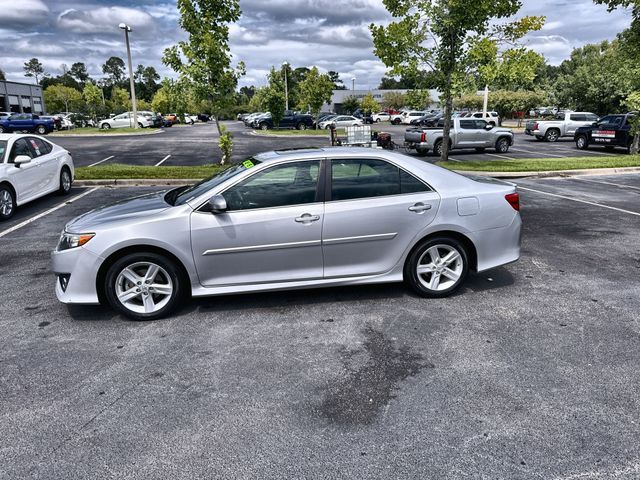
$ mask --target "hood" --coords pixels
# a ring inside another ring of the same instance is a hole
[[[161,212],[171,207],[164,199],[166,191],[162,191],[133,198],[118,202],[114,204],[95,209],[76,218],[66,225],[65,230],[75,233],[79,233],[90,232],[111,223],[147,217]]]

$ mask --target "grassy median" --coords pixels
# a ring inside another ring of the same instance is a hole
[[[75,169],[76,176],[76,180],[96,180],[119,179],[199,179],[208,177],[227,167],[218,164],[214,164],[201,166],[144,166],[119,164],[115,163],[107,165],[99,165],[92,167],[79,167]]]
[[[153,134],[157,132],[157,129],[153,128],[144,128],[140,129],[128,128],[120,128],[102,129],[91,127],[84,128],[76,128],[69,130],[62,130],[49,134],[49,136],[87,135],[106,135],[104,136],[119,134],[129,134],[142,135]]]
[[[516,160],[501,160],[457,162],[450,161],[446,162],[436,162],[437,165],[453,170],[466,171],[507,172],[530,172],[586,169],[635,167],[640,166],[640,155],[618,155],[607,157],[585,157],[563,158],[539,158]]]

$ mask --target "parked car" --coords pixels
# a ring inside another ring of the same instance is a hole
[[[548,121],[543,121],[531,120],[526,123],[525,128],[525,133],[530,136],[535,136],[537,140],[545,140],[549,142],[555,142],[563,137],[574,137],[577,129],[583,126],[589,126],[598,119],[598,116],[589,112],[567,112],[557,112],[555,119]]]
[[[390,121],[391,115],[387,112],[379,112],[372,115],[372,118],[375,123],[377,123],[385,121]]]
[[[176,113],[169,113],[164,116],[164,119],[171,122],[173,124],[180,123],[180,120]]]
[[[474,112],[467,116],[470,118],[483,119],[487,121],[487,123],[491,124],[494,126],[501,126],[501,119],[498,113],[494,111],[489,111],[485,114],[484,112]]]
[[[452,128],[450,132],[450,149],[475,149],[481,152],[488,148],[493,148],[499,153],[507,153],[514,141],[514,135],[512,130],[494,126],[483,120],[468,118],[454,118],[452,122]],[[405,133],[405,146],[410,149],[415,149],[420,155],[425,155],[430,151],[437,156],[442,154],[443,129],[438,127],[430,128],[417,127],[419,128],[408,128]]]
[[[402,110],[398,113],[390,115],[390,122],[395,125],[399,125],[402,123],[403,119],[407,114],[409,110]]]
[[[450,295],[462,285],[470,271],[480,272],[516,261],[520,255],[520,232],[519,197],[514,184],[468,178],[412,157],[393,152],[360,148],[324,148],[273,152],[258,155],[194,185],[142,196],[84,214],[66,224],[52,258],[56,295],[61,302],[75,304],[106,303],[123,314],[142,321],[166,316],[188,296],[198,297],[236,293],[405,281],[419,296],[440,298]]]
[[[0,133],[20,132],[23,131],[34,132],[40,135],[44,135],[53,131],[54,129],[54,122],[49,119],[43,119],[34,114],[13,114],[6,118],[0,119]]]
[[[401,123],[407,125],[411,124],[411,120],[414,120],[422,117],[426,115],[431,112],[421,111],[410,111],[405,114],[401,119]]]
[[[631,132],[632,121],[639,115],[638,111],[625,114],[608,115],[590,125],[577,128],[574,136],[574,140],[578,149],[585,150],[592,146],[602,146],[608,149],[612,149],[616,147],[621,147],[630,152],[633,141],[633,135]]]
[[[102,120],[100,123],[100,129],[121,128],[129,128],[133,127],[133,112],[125,112],[125,113],[118,115],[106,120]],[[150,119],[142,114],[142,112],[137,112],[136,120],[139,128],[146,128],[152,126],[152,123]]]
[[[207,114],[202,113],[197,115],[198,120],[204,123],[206,123],[210,121],[211,120],[211,116]]]
[[[257,117],[261,115],[264,115],[264,112],[255,112],[245,117],[244,122],[245,126],[250,127],[252,126],[253,120]]]
[[[332,125],[336,128],[345,128],[351,126],[363,126],[363,121],[353,116],[339,115],[333,118],[325,120],[319,123],[318,127],[322,129],[329,129]]]
[[[183,115],[186,124],[194,125],[198,120],[198,117],[195,115],[193,115],[185,113]]]
[[[159,114],[155,112],[149,111],[138,111],[138,115],[142,116],[148,121],[150,127],[158,128],[164,126],[164,121],[163,117]]]
[[[16,207],[24,204],[55,191],[65,194],[70,191],[74,176],[74,164],[69,152],[39,136],[27,134],[0,134],[0,220],[7,220],[14,215]]]
[[[283,117],[278,124],[278,128],[285,128],[301,130],[305,130],[314,126],[314,120],[312,115],[299,113],[294,111],[286,111]],[[254,122],[254,126],[263,130],[276,128],[270,113],[255,119]]]

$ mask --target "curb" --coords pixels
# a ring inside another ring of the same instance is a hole
[[[74,186],[83,187],[107,186],[116,187],[147,186],[180,186],[197,183],[203,179],[101,179],[99,180],[78,180],[73,182]]]
[[[50,137],[57,138],[111,138],[109,137],[142,136],[155,135],[164,132],[163,128],[159,128],[149,133],[124,133],[102,134],[66,134],[56,135],[55,133],[47,135]]]
[[[452,171],[465,175],[472,175],[486,177],[490,177],[502,179],[517,178],[541,178],[562,177],[579,176],[602,175],[609,175],[635,173],[640,173],[640,167],[622,167],[618,168],[602,168],[552,171],[511,172],[497,172],[469,171],[453,169]]]

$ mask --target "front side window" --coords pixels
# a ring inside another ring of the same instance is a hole
[[[14,142],[9,159],[9,163],[14,163],[15,158],[21,155],[25,155],[30,158],[34,158],[34,154],[30,148],[25,138],[20,138]]]
[[[476,120],[475,123],[475,128],[478,129],[482,129],[484,130],[488,124],[485,120]]]
[[[288,163],[274,166],[259,172],[230,188],[223,193],[229,211],[289,206],[315,203],[320,166],[320,160]]]

